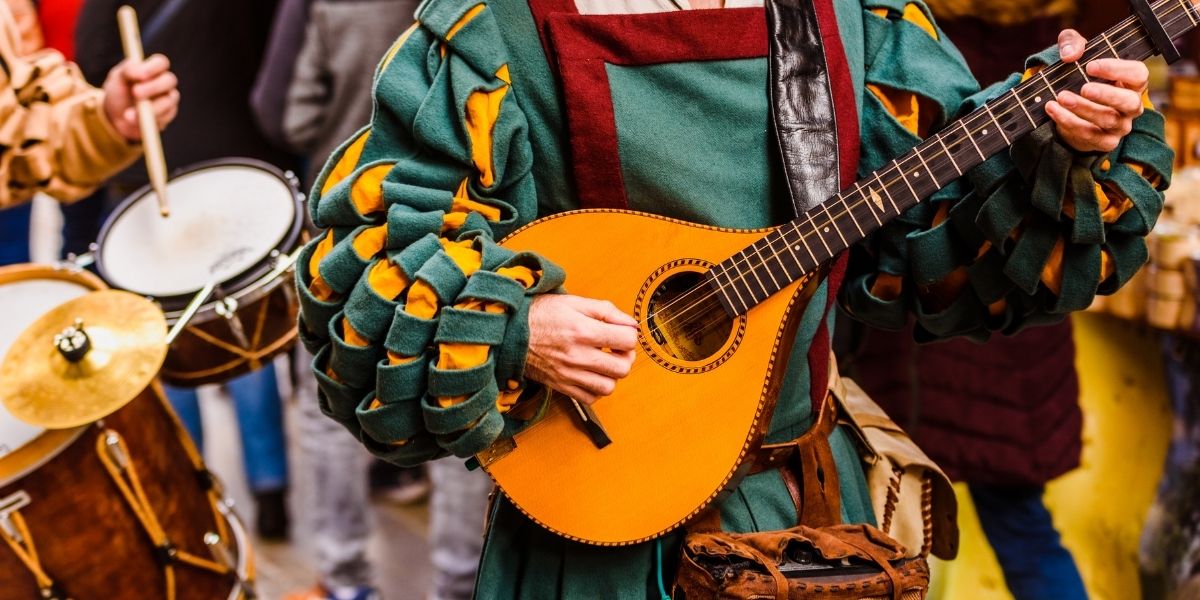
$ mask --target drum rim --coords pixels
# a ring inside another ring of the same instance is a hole
[[[75,442],[92,424],[58,430],[45,429],[34,439],[0,458],[0,488],[31,474],[56,457],[66,448]],[[23,263],[0,266],[0,286],[12,283],[43,280],[53,280],[79,284],[91,291],[108,289],[108,285],[94,274],[69,263],[55,263],[49,264]]]
[[[276,258],[287,254],[299,244],[305,221],[304,204],[305,197],[294,174],[262,160],[246,157],[227,157],[199,162],[173,171],[168,178],[168,186],[172,180],[201,171],[222,167],[248,167],[268,172],[286,185],[293,193],[291,199],[297,215],[284,238],[275,244],[269,252],[251,267],[220,283],[216,289],[225,296],[233,296],[245,288],[256,284],[273,269]],[[97,271],[106,284],[117,289],[125,289],[116,287],[105,265],[103,250],[110,231],[118,219],[126,213],[134,203],[140,200],[152,191],[152,185],[146,184],[124,199],[120,203],[104,221],[96,241],[95,264]],[[167,314],[181,312],[201,288],[197,288],[193,293],[160,297],[134,292],[156,301]],[[210,303],[205,309],[212,308]]]

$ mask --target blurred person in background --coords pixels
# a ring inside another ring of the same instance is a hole
[[[179,89],[187,99],[180,108],[175,126],[162,137],[168,170],[178,169],[203,161],[237,156],[259,159],[286,170],[294,167],[294,157],[276,148],[256,130],[249,106],[249,96],[262,56],[276,7],[276,0],[84,0],[76,28],[76,53],[85,76],[93,81],[124,56],[115,14],[120,6],[128,3],[138,11],[145,51],[169,55],[179,77]],[[285,540],[288,528],[286,497],[288,478],[281,403],[274,366],[269,365],[225,384],[233,401],[241,434],[245,471],[257,505],[256,527],[261,539]],[[196,390],[166,387],[167,395],[199,447],[204,444]],[[139,164],[121,173],[110,187],[108,201],[115,203],[149,182],[145,167]]]
[[[327,157],[346,139],[369,123],[372,108],[371,85],[379,59],[412,22],[417,0],[283,0],[265,65],[254,93],[254,109],[264,132],[311,159],[305,182],[311,184]],[[314,589],[291,596],[291,600],[358,600],[373,597],[370,568],[366,555],[369,507],[366,492],[369,487],[398,501],[409,501],[428,488],[422,469],[400,469],[377,460],[371,464],[368,485],[367,455],[357,440],[334,421],[321,414],[315,381],[308,370],[313,357],[299,348],[296,367],[302,378],[297,387],[302,449],[322,486],[307,508],[312,517],[319,582]],[[447,600],[471,597],[482,542],[483,518],[491,481],[485,474],[468,472],[459,461],[441,461],[429,465],[432,485],[430,546],[435,573],[430,599]]]
[[[36,192],[44,192],[64,202],[76,201],[137,158],[140,133],[131,111],[136,97],[152,99],[158,124],[163,128],[176,116],[179,100],[175,76],[169,72],[169,61],[156,55],[139,65],[120,63],[100,75],[101,89],[91,88],[73,65],[52,49],[43,49],[43,38],[35,8],[29,0],[6,0],[0,8],[0,60],[5,65],[0,96],[4,129],[8,131],[0,158],[0,265],[30,262],[30,201]],[[53,97],[43,98],[31,90],[57,90]],[[15,82],[17,74],[29,75]],[[50,130],[53,134],[36,133]]]

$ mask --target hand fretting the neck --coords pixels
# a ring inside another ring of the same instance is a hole
[[[1150,36],[1137,17],[1130,17],[1091,41],[1079,62],[1053,64],[1038,72],[1028,80],[925,140],[910,152],[894,160],[847,189],[716,266],[707,275],[706,284],[716,292],[729,315],[740,315],[806,274],[812,272],[877,229],[1044,123],[1050,121],[1043,107],[1064,91],[1078,92],[1090,79],[1085,69],[1087,63],[1103,57],[1142,61],[1158,53],[1153,37],[1175,39],[1200,25],[1200,14],[1190,0],[1159,0],[1150,6],[1166,35]]]

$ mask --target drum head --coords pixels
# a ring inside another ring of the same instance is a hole
[[[284,250],[298,238],[300,223],[297,189],[281,172],[263,163],[241,160],[202,164],[177,174],[168,182],[169,218],[160,217],[155,194],[146,187],[124,202],[112,215],[101,233],[97,261],[101,274],[111,286],[155,298],[168,310],[179,308],[210,281],[229,282],[263,270],[274,250]]]
[[[23,331],[49,310],[68,301],[82,296],[103,286],[92,277],[52,268],[22,265],[0,269],[0,314],[5,315],[0,321],[0,357],[5,357],[11,345]],[[8,413],[0,401],[0,460],[34,441],[45,433],[43,429],[24,423]],[[0,469],[0,479],[3,479],[3,469]]]

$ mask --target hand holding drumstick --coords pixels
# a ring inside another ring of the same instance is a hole
[[[135,10],[129,6],[122,6],[117,15],[122,41],[127,59],[111,71],[105,83],[105,108],[110,119],[120,134],[132,141],[140,140],[143,145],[149,179],[158,199],[160,213],[164,218],[169,215],[166,193],[167,171],[159,131],[174,118],[178,108],[179,96],[176,77],[169,71],[169,60],[158,54],[145,61]]]

